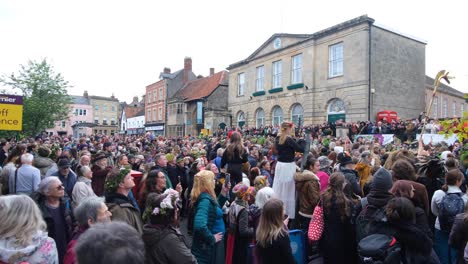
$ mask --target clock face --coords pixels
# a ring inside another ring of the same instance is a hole
[[[281,40],[278,36],[274,41],[274,48],[277,49],[281,47]]]

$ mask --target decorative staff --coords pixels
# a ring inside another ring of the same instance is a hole
[[[442,70],[437,73],[435,80],[434,78],[434,88],[430,102],[426,109],[426,115],[423,120],[423,126],[421,132],[420,140],[421,140],[426,128],[427,122],[427,120],[430,115],[430,114],[435,96],[438,88],[442,79],[444,79],[449,85],[450,83],[450,79],[452,79],[455,77],[449,76],[449,72],[445,71],[446,70]]]
[[[435,95],[442,79],[443,79],[449,84],[450,84],[450,80],[448,79],[452,79],[455,77],[450,77],[448,72],[444,70],[442,70],[437,73],[435,80],[434,78],[434,88],[430,102],[426,109],[426,116],[424,116],[423,122],[423,126],[421,132],[420,137],[418,141],[418,156],[420,155],[424,155],[423,142],[423,135],[425,132],[428,118],[430,115],[430,111],[431,111]]]

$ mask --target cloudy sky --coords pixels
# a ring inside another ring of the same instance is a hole
[[[85,89],[94,95],[109,96],[113,93],[122,101],[131,101],[132,97],[144,95],[145,86],[158,80],[159,74],[165,66],[175,71],[182,68],[184,57],[192,56],[194,73],[206,76],[212,66],[217,71],[224,69],[230,64],[246,58],[274,33],[301,33],[310,34],[361,15],[366,14],[375,19],[376,23],[426,41],[426,74],[432,77],[441,69],[449,70],[456,76],[451,85],[463,92],[468,92],[467,42],[466,27],[468,20],[464,1],[412,1],[408,0],[380,1],[245,0],[227,1],[222,0],[122,1],[96,1],[0,0],[0,75],[18,71],[20,64],[26,64],[29,59],[47,58],[53,65],[56,71],[62,73],[72,86],[69,90],[70,94],[81,95]]]

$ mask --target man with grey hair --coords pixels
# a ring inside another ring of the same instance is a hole
[[[41,178],[40,170],[32,166],[33,160],[34,159],[33,155],[29,153],[24,153],[26,154],[21,155],[21,166],[15,170],[11,170],[9,177],[9,186],[10,194],[24,194],[29,195],[34,192],[38,190],[38,188]]]
[[[80,205],[74,209],[74,215],[78,223],[78,229],[73,235],[72,240],[68,244],[66,252],[64,259],[65,264],[77,263],[76,260],[75,245],[80,236],[91,226],[98,223],[107,223],[111,221],[110,217],[113,216],[104,202],[104,198],[96,197],[89,197],[82,201]]]
[[[166,189],[173,188],[173,186],[167,172],[167,159],[165,154],[159,153],[155,155],[155,161],[156,165],[150,169],[152,170],[156,169],[161,171],[165,176],[166,180]]]

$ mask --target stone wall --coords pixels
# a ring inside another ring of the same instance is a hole
[[[372,97],[371,120],[375,120],[377,112],[384,110],[391,110],[396,111],[401,119],[417,118],[420,112],[424,111],[425,103],[425,44],[379,27],[373,26],[371,30],[372,45],[371,48],[371,89],[376,90]]]

